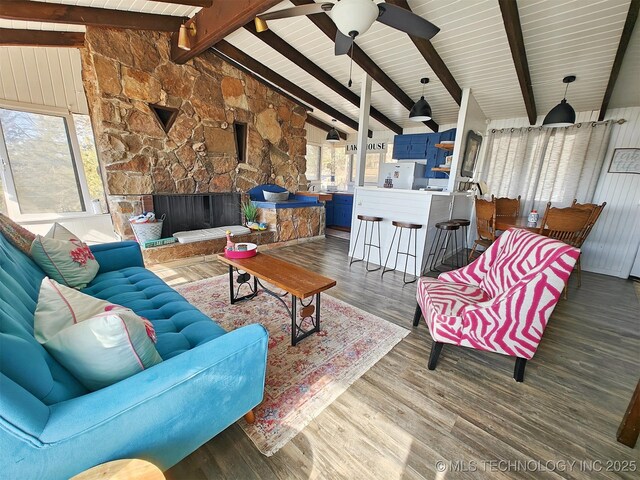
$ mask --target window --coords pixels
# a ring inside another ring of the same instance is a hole
[[[0,108],[0,148],[2,185],[0,207],[14,218],[29,219],[78,214],[91,210],[91,198],[105,199],[99,170],[92,131],[88,116],[63,113],[51,114],[34,111],[28,111]]]
[[[307,143],[306,150],[306,178],[310,181],[316,181],[320,179],[320,160],[321,156],[320,152],[321,148],[320,146]]]
[[[379,165],[381,161],[388,163],[395,163],[398,161],[392,158],[393,152],[393,144],[388,144],[386,152],[377,152],[367,153],[365,163],[365,178],[364,180],[365,184],[377,184],[378,179]],[[351,159],[351,178],[355,183],[357,180],[356,176],[357,166],[357,155],[350,155]]]
[[[349,159],[345,151],[344,147],[328,144],[321,147],[321,179],[323,186],[334,185],[340,190],[346,190],[348,185],[349,180],[348,176],[349,170]]]

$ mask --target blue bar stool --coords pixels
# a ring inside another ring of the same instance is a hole
[[[382,263],[381,258],[380,223],[384,218],[372,216],[357,215],[358,222],[358,228],[356,238],[351,256],[350,265],[364,260],[365,255],[366,253],[366,270],[370,272],[380,270]],[[357,247],[360,232],[363,221],[365,225],[365,230],[363,239],[364,243],[363,248],[363,259],[354,258]],[[371,248],[378,248],[379,259],[378,268],[369,269],[369,263]],[[377,244],[373,243],[374,226],[377,226]],[[371,230],[369,235],[369,239],[367,242],[367,235],[368,227],[371,222]]]
[[[421,229],[423,225],[396,221],[392,221],[392,224],[395,228],[394,233],[384,265],[382,276],[386,273],[396,270],[398,258],[399,255],[405,255],[405,266],[403,276],[403,280],[404,284],[414,283],[419,277],[419,272],[417,262],[417,230]],[[387,269],[387,265],[392,251],[396,236],[399,231],[398,241],[394,265],[393,269]],[[406,280],[408,261],[409,257],[413,257],[415,274],[413,279],[409,281]],[[402,233],[405,228],[409,230],[408,234],[409,238],[407,246],[407,251],[404,252],[400,250],[401,246]],[[410,254],[411,246],[411,230],[414,234],[413,244],[414,242],[414,253]]]

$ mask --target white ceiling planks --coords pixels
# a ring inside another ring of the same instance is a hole
[[[539,113],[546,113],[561,100],[565,89],[562,78],[567,75],[576,75],[578,80],[569,86],[567,99],[576,111],[596,110],[600,107],[607,85],[629,7],[629,0],[605,0],[595,1],[573,0],[519,0],[518,5],[536,105]]]
[[[601,104],[628,9],[631,0],[517,0],[538,114],[543,115],[561,99],[564,92],[563,76],[574,73],[579,79],[569,87],[568,99],[577,111],[598,110]],[[461,88],[470,87],[486,115],[491,119],[512,118],[527,116],[497,0],[407,0],[413,11],[439,26],[441,30],[431,41]],[[406,34],[375,22],[371,29],[356,42],[412,100],[418,100],[421,91],[420,78],[427,75],[431,80],[425,91],[436,121],[441,124],[454,123],[457,117],[458,107]],[[49,50],[44,54],[16,47],[0,48],[0,64],[12,74],[0,74],[0,96],[40,99],[56,105],[78,103],[76,92],[73,78],[64,99],[58,99],[39,77],[20,87],[21,79],[30,77],[34,68],[44,76],[52,63]],[[346,87],[349,77],[349,57],[333,55],[333,42],[306,17],[269,21],[270,29]],[[229,42],[330,105],[354,119],[358,116],[358,108],[243,29],[226,37]],[[640,74],[640,27],[635,28],[611,101],[611,107],[640,105],[638,81]],[[40,0],[57,3],[181,16],[193,16],[200,8],[142,0]],[[408,121],[408,110],[374,81],[372,92],[372,105],[402,127],[416,127],[415,123]],[[0,20],[0,28],[21,28],[66,31],[83,31],[82,26]],[[359,95],[362,70],[354,63],[352,91]],[[271,9],[276,10],[293,6],[289,1],[284,1]],[[314,108],[314,115],[328,122],[331,118]],[[373,119],[370,127],[376,131],[386,128]],[[65,56],[61,63],[71,65]],[[61,72],[57,81],[65,81]],[[346,132],[351,129],[339,124]]]

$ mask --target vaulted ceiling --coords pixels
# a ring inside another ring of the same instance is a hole
[[[561,99],[564,92],[563,76],[574,73],[578,80],[570,86],[568,99],[577,111],[597,110],[601,107],[632,0],[518,0],[517,5],[523,43],[530,74],[533,103],[538,115],[543,115]],[[442,29],[430,42],[460,88],[470,87],[486,115],[493,119],[528,116],[507,34],[500,0],[408,0],[408,7]],[[432,107],[434,120],[441,125],[455,123],[459,108],[456,101],[407,35],[377,22],[355,42],[413,102],[421,96],[420,78],[425,76],[431,79],[426,89],[426,96]],[[349,99],[337,94],[334,90],[246,29],[241,28],[226,36],[226,41],[353,120],[358,119],[358,107]],[[350,63],[348,56],[333,56],[333,41],[307,17],[269,21],[270,30],[344,86],[348,83]],[[640,105],[640,28],[635,28],[608,107]],[[51,3],[104,8],[192,18],[201,7],[141,0],[47,0]],[[402,127],[415,127],[416,123],[408,121],[408,107],[374,80],[371,105],[386,119]],[[0,19],[0,28],[66,31],[82,31],[84,26]],[[352,93],[359,95],[363,69],[354,62]],[[369,126],[375,131],[389,128],[375,118]],[[316,108],[311,115],[328,122],[332,118]],[[270,10],[294,6],[291,1],[282,1]],[[353,130],[342,123],[344,131]]]

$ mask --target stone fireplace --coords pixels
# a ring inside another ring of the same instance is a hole
[[[208,51],[183,65],[174,64],[170,59],[169,33],[87,27],[82,58],[84,83],[95,133],[107,197],[117,233],[126,238],[133,238],[127,218],[141,212],[150,195],[186,195],[225,192],[245,192],[258,184],[275,183],[291,191],[306,190],[306,133],[304,129],[306,110]],[[172,127],[166,131],[165,115],[174,111]]]

